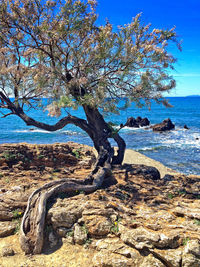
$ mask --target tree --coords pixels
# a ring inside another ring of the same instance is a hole
[[[103,113],[108,112],[118,113],[118,102],[122,97],[126,99],[126,107],[132,102],[149,105],[151,99],[167,105],[166,100],[162,97],[162,93],[175,87],[175,80],[169,74],[176,60],[168,51],[168,46],[171,41],[179,45],[174,27],[170,30],[156,29],[151,30],[151,24],[145,26],[141,24],[141,14],[137,15],[129,24],[115,28],[108,21],[102,26],[97,25],[96,0],[61,0],[57,1],[31,0],[1,0],[0,5],[0,106],[4,117],[12,114],[21,118],[26,124],[50,131],[55,131],[64,127],[69,124],[73,124],[85,131],[91,138],[98,153],[97,163],[91,175],[80,185],[76,181],[52,183],[42,189],[46,192],[39,205],[43,206],[50,194],[60,191],[75,190],[81,186],[81,190],[89,192],[93,191],[100,187],[107,171],[113,165],[122,163],[126,146],[124,141],[116,131],[104,120]],[[22,224],[22,230],[24,241],[24,250],[28,252],[40,253],[42,246],[42,241],[35,240],[34,246],[25,236],[30,230],[30,216],[34,217],[41,222],[38,229],[34,228],[38,235],[43,234],[42,226],[44,222],[44,208],[40,214],[31,215],[31,209],[35,204],[30,204],[33,199],[35,192],[29,199],[28,208],[24,216]],[[87,119],[82,119],[71,115],[69,112],[54,125],[49,125],[28,116],[27,110],[33,108],[48,109],[49,115],[60,117],[62,108],[76,108],[82,106]],[[113,138],[119,147],[116,155],[109,142],[109,138]],[[47,106],[40,100],[44,97],[48,99]],[[49,187],[52,193],[47,192]]]

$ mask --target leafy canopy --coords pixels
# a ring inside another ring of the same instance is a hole
[[[174,28],[168,30],[158,29],[151,29],[151,25],[142,25],[141,20],[141,13],[134,17],[129,24],[115,28],[108,21],[102,26],[97,25],[96,0],[61,0],[57,1],[29,0],[1,0],[0,5],[0,89],[7,97],[11,95],[15,97],[14,104],[23,107],[39,106],[41,97],[49,98],[48,109],[50,114],[58,116],[62,107],[70,107],[75,108],[79,105],[88,105],[95,108],[101,107],[104,111],[117,112],[117,101],[122,97],[126,97],[128,102],[135,102],[140,105],[143,100],[150,105],[150,99],[154,99],[159,102],[166,102],[162,98],[162,93],[175,87],[175,80],[169,74],[176,60],[168,51],[169,42],[174,42],[179,46],[176,33]],[[6,108],[7,104],[1,99],[0,106]]]

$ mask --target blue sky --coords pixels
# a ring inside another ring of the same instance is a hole
[[[99,15],[99,23],[104,23],[104,19],[108,18],[113,25],[121,25],[130,22],[135,15],[142,12],[142,18],[144,23],[151,23],[153,28],[171,28],[175,26],[180,39],[183,40],[182,47],[183,51],[181,52],[175,47],[171,51],[178,60],[175,66],[176,70],[173,74],[177,82],[176,89],[171,90],[170,96],[184,96],[194,94],[200,94],[200,0],[135,0],[98,0],[98,6],[97,11]]]

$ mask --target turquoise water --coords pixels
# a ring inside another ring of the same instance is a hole
[[[114,122],[118,125],[126,122],[127,118],[131,116],[135,117],[139,116],[148,118],[152,124],[158,123],[169,117],[176,126],[175,130],[163,133],[155,133],[150,130],[146,130],[143,128],[136,129],[126,127],[119,132],[126,142],[127,148],[131,148],[143,154],[161,162],[167,166],[183,173],[190,174],[196,174],[200,175],[200,97],[169,97],[170,103],[175,107],[171,108],[166,108],[161,105],[156,104],[152,104],[151,111],[146,108],[138,109],[133,105],[125,111],[121,111],[120,115],[107,115],[105,120]],[[20,142],[35,143],[51,143],[72,141],[92,145],[92,142],[88,136],[82,131],[80,129],[70,125],[56,132],[48,132],[31,127],[27,127],[24,122],[20,120],[17,116],[10,116],[0,120],[0,143],[16,143]],[[33,111],[29,113],[29,115],[41,121],[54,124],[57,120],[57,119],[45,116],[48,114],[41,111]],[[71,114],[84,118],[84,115],[81,108]],[[182,127],[186,124],[190,129],[186,130]]]

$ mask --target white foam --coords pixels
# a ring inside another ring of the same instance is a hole
[[[51,132],[39,129],[28,129],[26,130],[16,130],[13,132],[18,133],[53,133]]]

